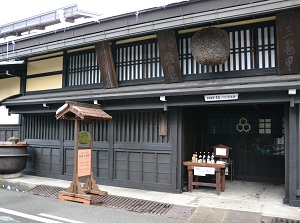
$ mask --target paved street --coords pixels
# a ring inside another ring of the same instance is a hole
[[[129,211],[119,209],[109,208],[72,202],[39,196],[24,193],[5,189],[0,189],[0,222],[6,222],[11,223],[15,222],[28,223],[36,222],[55,223],[62,222],[77,223],[84,222],[91,223],[98,222],[105,223],[107,222],[124,223],[128,222],[133,223],[137,222],[138,223],[167,222],[178,223],[183,221],[162,216],[131,212]]]
[[[73,223],[80,222],[87,222],[92,223],[97,222],[128,222],[132,223],[137,222],[176,222],[203,223],[271,223],[273,217],[288,219],[292,219],[300,221],[300,209],[282,204],[282,200],[283,187],[278,185],[233,181],[226,182],[228,186],[225,192],[218,195],[212,188],[203,188],[189,192],[184,192],[180,194],[175,194],[169,193],[99,185],[102,190],[108,191],[110,197],[131,198],[122,202],[118,199],[121,205],[107,205],[109,202],[98,203],[98,201],[92,205],[84,205],[80,203],[60,200],[43,196],[33,195],[32,190],[37,190],[42,185],[46,185],[50,188],[67,188],[71,182],[63,180],[33,176],[29,175],[23,175],[22,177],[9,179],[0,179],[0,222],[69,222]],[[173,205],[164,216],[162,216],[146,210],[154,210],[152,205],[140,207],[144,213],[139,213],[132,211],[128,211],[124,206],[137,207],[129,199],[138,199],[144,201],[155,202]],[[44,188],[44,194],[49,195],[49,190]],[[16,190],[21,191],[27,191],[28,193],[17,192]]]

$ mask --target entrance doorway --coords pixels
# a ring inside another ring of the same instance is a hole
[[[220,106],[198,107],[183,108],[183,160],[190,160],[193,153],[211,154],[214,146],[221,144],[230,147],[228,161],[232,160],[232,174],[229,167],[229,175],[234,174],[233,179],[239,180],[274,183],[284,183],[284,154],[285,150],[284,139],[284,105],[272,105],[238,106]],[[187,179],[185,170],[184,172],[184,183]]]

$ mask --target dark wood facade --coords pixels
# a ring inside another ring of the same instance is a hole
[[[99,102],[103,110],[107,111],[113,117],[112,121],[99,121],[94,128],[93,172],[97,182],[110,185],[166,191],[180,192],[186,187],[187,173],[181,162],[191,159],[192,152],[210,152],[212,146],[223,144],[231,147],[230,157],[235,163],[235,179],[275,182],[285,182],[286,192],[284,202],[296,206],[300,206],[300,176],[297,170],[300,166],[299,158],[299,96],[287,94],[289,89],[300,90],[299,71],[297,66],[286,67],[287,51],[281,51],[286,45],[284,32],[293,32],[285,29],[290,21],[285,14],[273,12],[257,18],[240,16],[242,21],[230,20],[214,22],[215,26],[225,29],[229,35],[231,48],[229,58],[224,64],[215,66],[201,65],[194,60],[190,48],[192,36],[198,29],[212,25],[208,22],[187,27],[168,27],[162,30],[135,36],[137,39],[124,38],[99,41],[87,49],[64,48],[59,57],[63,57],[63,67],[60,71],[23,76],[23,92],[25,88],[26,79],[33,79],[62,73],[62,89],[29,92],[25,92],[22,96],[6,100],[2,103],[10,108],[10,112],[21,114],[21,126],[20,137],[28,142],[30,155],[26,171],[31,174],[66,179],[71,179],[73,172],[73,124],[62,120],[55,120],[55,112],[67,99],[88,103]],[[204,101],[204,95],[238,93],[238,100]],[[251,131],[239,131],[237,125],[244,119],[251,127]],[[163,114],[167,118],[165,134],[160,133],[160,118]],[[295,60],[299,57],[295,46]],[[85,125],[81,125],[80,130],[87,130]],[[33,61],[41,61],[46,58],[38,58]],[[300,13],[295,9],[291,15]],[[164,96],[166,100],[160,100],[160,96]]]

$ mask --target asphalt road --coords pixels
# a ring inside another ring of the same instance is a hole
[[[74,223],[112,223],[110,222],[117,223],[148,223],[167,222],[174,223],[185,222],[181,220],[155,215],[140,213],[118,209],[97,206],[67,201],[62,201],[57,199],[34,195],[16,191],[9,190],[2,188],[0,190],[0,222],[13,223],[19,222],[24,223],[40,222],[51,223],[65,222]]]

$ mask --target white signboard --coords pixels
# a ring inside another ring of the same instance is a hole
[[[205,176],[207,174],[214,175],[215,173],[215,168],[213,167],[202,167],[194,166],[194,175],[199,176]]]
[[[226,94],[210,95],[205,95],[204,97],[205,101],[217,101],[232,100],[237,100],[238,98],[238,93],[233,93],[235,94]]]
[[[206,167],[202,167],[194,166],[194,175],[199,176],[204,176],[206,175],[205,171],[206,173],[205,168]]]
[[[214,155],[221,156],[226,156],[226,153],[227,149],[225,148],[216,148],[216,154]]]

